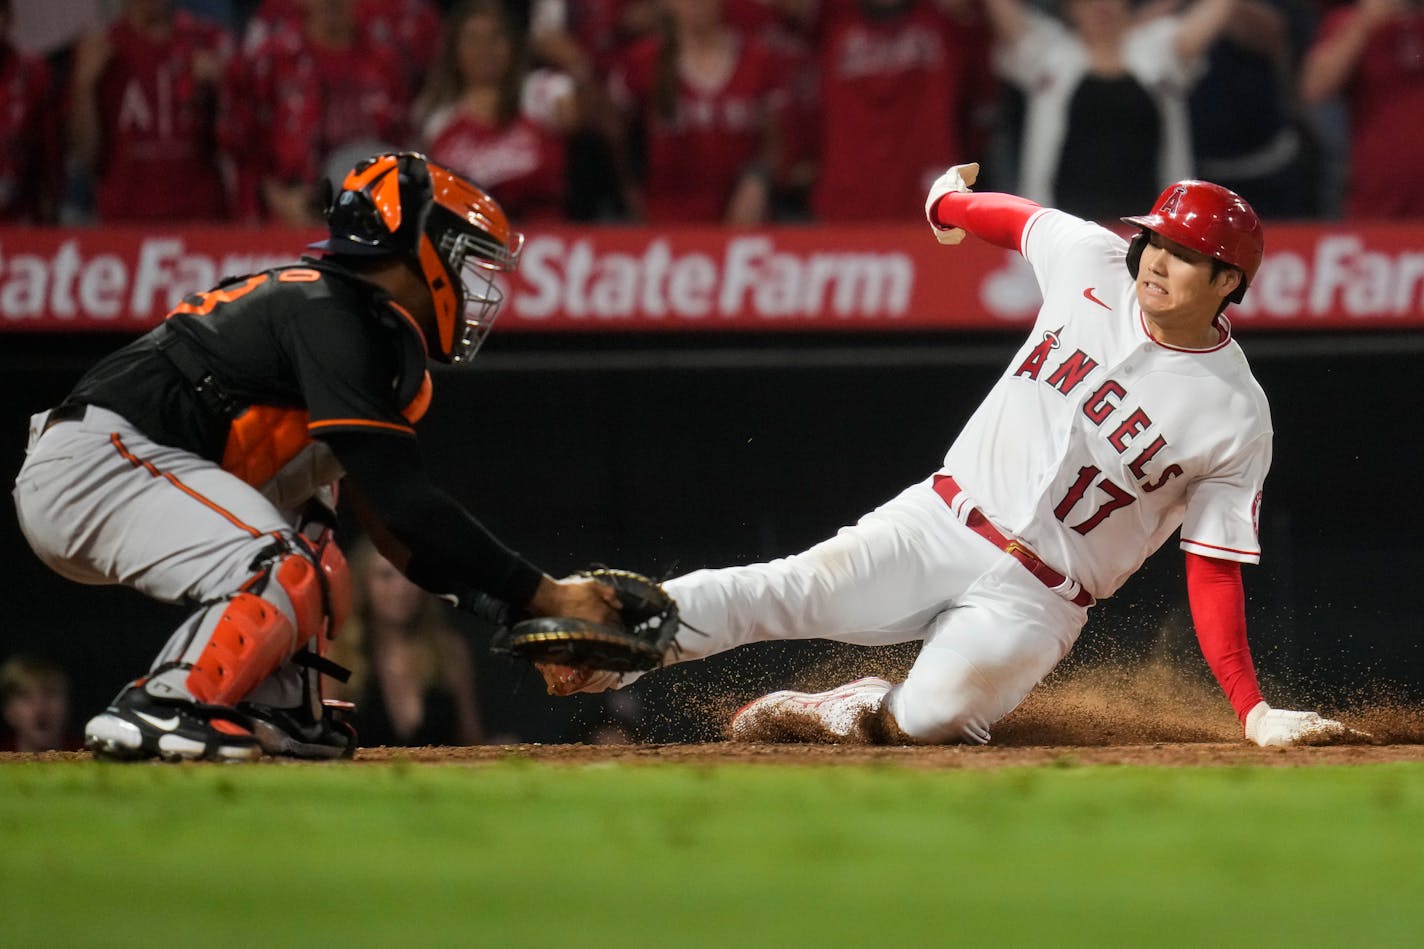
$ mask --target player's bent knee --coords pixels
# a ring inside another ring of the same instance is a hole
[[[899,729],[910,741],[927,744],[960,743],[983,744],[989,740],[989,726],[995,718],[991,713],[989,697],[978,673],[966,660],[957,656],[939,656],[934,669],[925,669],[918,664],[906,681],[892,692],[886,707]]]
[[[273,577],[286,595],[291,606],[297,639],[296,646],[302,645],[325,627],[326,609],[323,596],[321,575],[311,561],[299,555],[292,554],[284,557],[273,572]]]
[[[894,717],[894,724],[908,741],[921,744],[950,744],[955,743],[984,744],[989,740],[988,722],[979,710],[959,703],[950,708],[945,706],[913,709],[897,713],[892,710],[890,714]]]

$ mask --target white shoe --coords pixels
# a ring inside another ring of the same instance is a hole
[[[741,708],[731,719],[729,738],[735,741],[780,742],[858,743],[867,744],[873,741],[871,719],[892,686],[886,679],[866,677],[825,692],[807,693],[783,690],[756,699]]]

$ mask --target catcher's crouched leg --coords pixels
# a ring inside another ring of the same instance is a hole
[[[336,544],[333,530],[316,521],[302,530],[307,549],[320,569],[324,596],[324,631],[310,636],[288,661],[249,694],[238,707],[252,720],[254,732],[268,755],[327,759],[353,756],[357,745],[357,732],[348,720],[355,707],[351,703],[323,698],[323,674],[345,682],[350,671],[326,659],[327,643],[335,638],[350,611],[351,587],[348,564],[340,547]]]
[[[182,625],[151,674],[127,686],[105,711],[86,724],[86,744],[102,757],[243,760],[260,755],[263,749],[252,718],[233,708],[325,625],[325,607],[317,568],[311,560],[282,543],[263,553],[252,567],[256,571],[234,595],[206,606]]]
[[[144,691],[155,700],[237,711],[265,752],[306,757],[336,757],[353,753],[355,742],[349,728],[334,725],[322,709],[315,683],[322,664],[317,647],[324,637],[334,610],[331,603],[328,559],[302,544],[275,544],[254,566],[257,570],[232,597],[212,604],[184,625],[190,632],[175,656],[173,648],[143,684]]]
[[[240,701],[324,626],[325,613],[319,576],[310,559],[284,546],[253,565],[257,569],[236,594],[207,606],[184,626],[188,633],[169,649],[159,667],[151,674],[146,688],[155,698],[230,706]]]
[[[531,661],[540,672],[551,695],[566,695],[581,691],[594,692],[627,684],[644,672],[661,666],[681,624],[676,603],[656,581],[632,571],[598,568],[580,572],[579,576],[591,578],[612,588],[619,603],[619,625],[600,623],[574,617],[541,617],[524,620],[497,632],[491,649]]]

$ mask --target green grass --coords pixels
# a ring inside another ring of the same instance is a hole
[[[653,765],[553,766],[517,761],[481,766],[376,765],[212,767],[17,764],[0,767],[0,946],[950,946],[1416,946],[1424,929],[1424,763],[1344,768],[1135,769],[1069,767],[980,773],[889,768]]]

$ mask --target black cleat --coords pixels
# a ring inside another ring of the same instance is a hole
[[[167,761],[249,761],[261,757],[262,749],[245,716],[230,708],[154,698],[139,683],[127,685],[105,710],[89,720],[85,727],[85,746],[98,758],[116,760],[137,760],[157,758]]]

